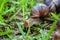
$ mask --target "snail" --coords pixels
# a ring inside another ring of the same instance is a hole
[[[60,40],[60,19],[57,24],[56,30],[54,34],[54,40]]]
[[[49,11],[48,7],[44,4],[36,4],[38,5],[34,6],[30,14],[31,17],[45,17],[49,12]]]
[[[42,18],[48,15],[49,11],[49,8],[44,4],[37,4],[37,5],[33,7],[31,13],[30,14],[30,18],[29,19],[25,21],[24,25],[26,26],[29,25],[30,21],[31,22],[34,24],[37,22],[35,21],[40,19],[38,18]]]
[[[50,10],[49,9],[50,12],[59,13],[60,11],[60,2],[59,4],[60,0],[45,0],[45,4],[47,5]]]
[[[48,6],[51,4],[52,0],[45,0],[45,2],[44,3]]]
[[[57,25],[57,29],[60,29],[60,20],[58,20]]]
[[[56,31],[54,35],[54,40],[60,40],[60,32],[58,31]]]

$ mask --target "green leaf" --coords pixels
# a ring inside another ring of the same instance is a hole
[[[56,14],[52,13],[50,14],[55,18],[53,19],[59,20],[59,18]]]

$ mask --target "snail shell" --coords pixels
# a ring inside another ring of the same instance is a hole
[[[51,4],[52,0],[45,0],[45,2],[44,3],[48,6]]]
[[[48,7],[44,4],[36,4],[38,5],[34,6],[30,14],[31,17],[45,17],[49,12],[49,11]]]
[[[59,13],[60,11],[60,0],[45,0],[45,3],[48,7],[50,12],[52,12],[57,13],[55,12]]]
[[[54,40],[60,40],[60,32],[58,31],[57,30],[54,34]]]
[[[56,6],[56,7],[60,6],[60,0],[55,0],[51,1],[54,2]]]
[[[45,0],[45,3],[48,7],[50,12],[55,12],[56,11],[56,7],[54,2],[52,1],[54,0]]]

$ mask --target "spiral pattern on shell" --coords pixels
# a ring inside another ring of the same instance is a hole
[[[45,4],[36,4],[38,5],[34,6],[31,12],[30,16],[33,17],[44,17],[49,13],[49,9],[48,8]]]

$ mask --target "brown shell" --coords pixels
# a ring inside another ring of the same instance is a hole
[[[60,29],[60,20],[58,20],[56,29]]]
[[[51,1],[54,2],[56,6],[56,7],[60,6],[60,0],[55,0]]]
[[[52,0],[45,0],[45,2],[44,3],[48,6],[51,4]]]
[[[55,13],[60,11],[60,0],[45,0],[45,3],[48,7],[50,11],[51,12],[55,12]]]
[[[55,31],[54,36],[54,40],[60,40],[60,32],[59,31]]]
[[[48,7],[44,4],[36,4],[38,5],[34,6],[30,15],[32,17],[45,17],[49,12],[49,11]]]

